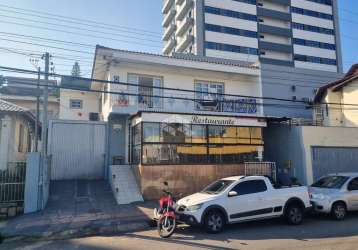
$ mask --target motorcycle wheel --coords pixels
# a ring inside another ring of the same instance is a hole
[[[164,216],[160,218],[157,225],[158,232],[161,238],[167,238],[171,236],[174,232],[176,228],[176,221],[173,217],[169,216]]]

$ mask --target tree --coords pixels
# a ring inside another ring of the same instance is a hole
[[[80,66],[78,62],[76,61],[73,66],[72,70],[71,75],[75,77],[80,77],[81,73]]]

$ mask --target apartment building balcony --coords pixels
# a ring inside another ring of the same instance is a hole
[[[111,102],[111,113],[134,114],[140,111],[161,112],[186,113],[204,114],[223,115],[233,116],[237,115],[254,116],[262,116],[260,106],[256,99],[231,97],[227,98],[200,100],[196,100],[191,93],[182,94],[174,93],[167,93],[164,95],[157,96],[146,94],[136,96],[138,92],[133,91],[132,96],[124,95],[123,96],[117,95],[112,95]]]
[[[257,10],[257,15],[260,17],[266,17],[280,20],[288,22],[292,21],[291,20],[291,14],[286,12],[283,12],[275,10],[268,9],[260,7],[258,7]]]
[[[292,54],[293,53],[293,49],[292,45],[288,44],[282,44],[270,42],[264,41],[259,41],[259,49],[275,51],[283,53],[288,53]]]
[[[176,32],[176,35],[179,36],[183,36],[189,28],[190,27],[192,27],[194,23],[194,19],[190,17],[186,17],[179,26]]]
[[[172,24],[169,25],[167,29],[165,29],[162,39],[164,41],[168,41],[172,35],[176,30],[176,25],[172,23]]]
[[[287,28],[276,27],[274,26],[262,24],[259,24],[258,27],[258,32],[261,33],[266,33],[280,36],[287,37],[292,37],[292,33],[291,29]]]
[[[176,45],[176,40],[173,39],[169,39],[164,47],[162,51],[164,55],[166,55],[170,54],[170,53]]]
[[[165,0],[164,3],[164,7],[163,5],[162,12],[163,14],[167,14],[172,7],[175,1],[173,0]]]
[[[193,0],[183,0],[178,10],[177,19],[178,20],[180,21],[184,19],[184,18],[188,12],[193,6],[194,4]],[[178,2],[177,3],[178,5]]]
[[[182,52],[194,41],[194,36],[189,34],[188,34],[178,43],[177,52],[181,53]]]
[[[165,15],[167,16],[165,16],[163,21],[162,24],[163,27],[168,27],[168,26],[173,20],[176,14],[176,10],[172,9]]]

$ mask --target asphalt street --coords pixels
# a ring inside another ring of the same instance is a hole
[[[20,250],[56,250],[60,249],[73,250],[103,250],[126,249],[132,250],[143,249],[149,250],[154,249],[222,249],[226,250],[231,249],[273,249],[277,250],[284,249],[314,249],[327,250],[331,249],[338,250],[358,249],[358,214],[352,214],[344,221],[334,221],[327,216],[311,217],[307,218],[302,226],[292,226],[286,225],[283,221],[278,219],[258,222],[254,222],[232,225],[228,226],[223,233],[216,235],[205,234],[200,228],[184,227],[179,228],[175,234],[169,239],[160,239],[155,229],[121,235],[83,238],[66,240],[43,242],[22,242],[4,243],[0,245],[0,249],[8,250],[13,249]]]

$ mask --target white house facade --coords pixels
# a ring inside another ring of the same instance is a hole
[[[228,63],[222,60],[211,60],[207,58],[192,56],[165,56],[117,50],[97,46],[92,78],[100,81],[93,81],[91,88],[104,91],[100,98],[102,116],[108,123],[108,161],[110,165],[128,164],[133,166],[145,198],[157,197],[161,182],[157,177],[162,171],[168,180],[177,178],[178,188],[188,193],[188,183],[185,176],[198,180],[199,185],[204,186],[209,181],[221,176],[243,173],[243,162],[261,160],[263,156],[262,128],[267,125],[263,116],[261,94],[260,71],[256,64]],[[100,80],[109,80],[111,84],[103,84]],[[203,175],[199,172],[209,172]]]

